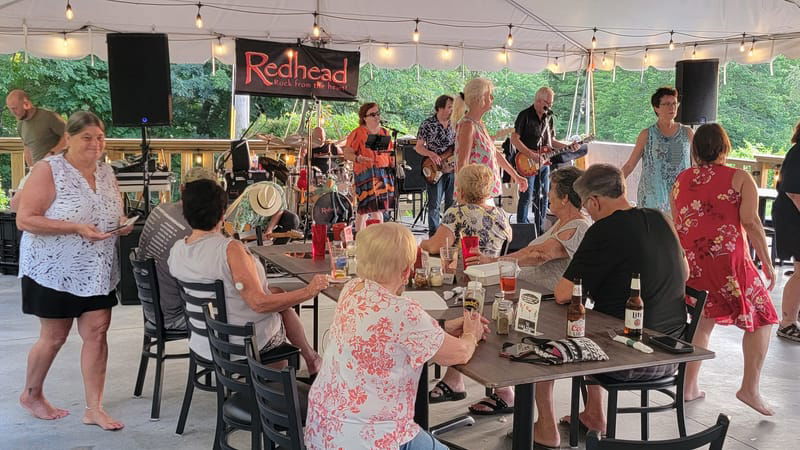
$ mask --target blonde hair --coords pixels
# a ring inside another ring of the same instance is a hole
[[[462,202],[473,204],[482,203],[485,199],[490,197],[495,183],[495,175],[488,166],[481,164],[473,164],[465,165],[458,173],[456,179],[456,185],[459,197]]]
[[[551,96],[555,97],[555,92],[549,87],[545,86],[540,88],[539,88],[535,94],[534,101],[534,102],[543,98],[548,94]]]
[[[462,119],[471,106],[476,105],[487,91],[491,92],[494,88],[492,81],[485,78],[474,78],[466,83],[463,91],[454,97],[453,110],[451,116],[451,126],[455,127],[458,122]]]
[[[417,244],[413,235],[405,226],[398,223],[382,223],[369,226],[358,233],[356,237],[356,245],[357,275],[362,278],[371,280],[380,283],[391,281],[391,278],[413,266],[417,253]]]

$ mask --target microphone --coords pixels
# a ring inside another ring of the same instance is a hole
[[[552,109],[550,107],[546,106],[544,108],[544,115],[546,116],[550,116],[554,115],[554,113]]]
[[[385,120],[380,120],[380,124],[391,131],[402,134],[404,133],[403,131],[399,130],[388,125],[388,122],[384,121]]]

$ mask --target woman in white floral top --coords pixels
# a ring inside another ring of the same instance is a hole
[[[443,216],[441,226],[437,230],[433,237],[420,243],[420,247],[432,254],[438,254],[441,247],[448,245],[452,245],[465,236],[478,236],[482,253],[491,256],[499,256],[504,243],[512,239],[512,231],[507,214],[501,209],[494,206],[491,201],[494,176],[491,170],[487,166],[478,164],[469,164],[461,169],[457,174],[456,185],[458,193],[458,204],[448,209]]]
[[[414,405],[422,367],[430,360],[442,365],[464,364],[470,359],[489,322],[476,313],[444,322],[444,329],[413,300],[400,296],[416,260],[417,247],[414,237],[406,227],[396,223],[384,223],[366,228],[357,234],[358,277],[345,285],[339,299],[330,330],[330,339],[321,370],[309,393],[308,413],[305,429],[305,443],[311,449],[447,449],[413,421]]]

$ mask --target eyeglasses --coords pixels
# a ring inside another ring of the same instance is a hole
[[[660,103],[659,107],[678,107],[680,103],[678,102],[670,102],[666,103]]]
[[[587,196],[581,203],[581,208],[586,208],[588,203],[590,199],[595,198],[597,197],[593,195],[591,196]]]
[[[366,117],[380,117],[381,115],[381,113],[379,112],[373,112],[375,113],[366,114]]]

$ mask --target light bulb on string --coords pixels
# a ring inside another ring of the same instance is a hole
[[[200,10],[201,10],[202,4],[198,2],[197,7],[198,7],[195,22],[196,28],[201,29],[203,28],[203,21]]]
[[[744,52],[745,50],[745,39],[746,33],[743,33],[742,36],[739,49],[740,52]]]
[[[64,48],[67,48],[69,43],[68,41],[68,37],[66,32],[64,32],[63,35],[63,40],[62,44]]]
[[[318,19],[318,13],[314,11],[314,21],[312,31],[312,35],[315,37],[319,37],[321,32],[318,22],[317,17]]]
[[[593,34],[591,42],[592,46],[592,48],[596,48],[597,46],[597,37],[596,39],[597,27],[593,28]]]
[[[415,43],[420,41],[419,22],[419,18],[415,19],[415,27],[414,31],[412,35],[412,39]]]
[[[695,43],[693,47],[692,55],[692,58],[695,58],[697,53],[697,43]]]
[[[605,66],[609,65],[608,64],[608,61],[606,56],[606,52],[603,52],[603,54],[601,64]]]
[[[218,55],[222,55],[224,52],[224,47],[221,41],[221,36],[218,36],[217,39],[216,50],[216,54]]]
[[[448,45],[443,51],[442,49],[442,55],[443,59],[448,60],[452,59],[451,58],[451,51]]]
[[[675,46],[673,38],[674,32],[675,31],[670,31],[669,49],[670,51],[674,50]]]
[[[648,53],[649,49],[647,48],[645,48],[644,56],[643,59],[644,63],[647,63],[648,61]]]
[[[66,9],[65,13],[67,20],[73,20],[74,16],[74,13],[69,0],[67,2]]]
[[[558,69],[559,67],[559,57],[555,57],[554,64],[555,69]]]
[[[513,35],[512,33],[513,25],[511,24],[508,25],[509,31],[506,43],[507,47],[511,47],[513,44]]]
[[[753,38],[750,49],[748,53],[748,56],[753,56],[754,52],[755,40],[755,38]]]

